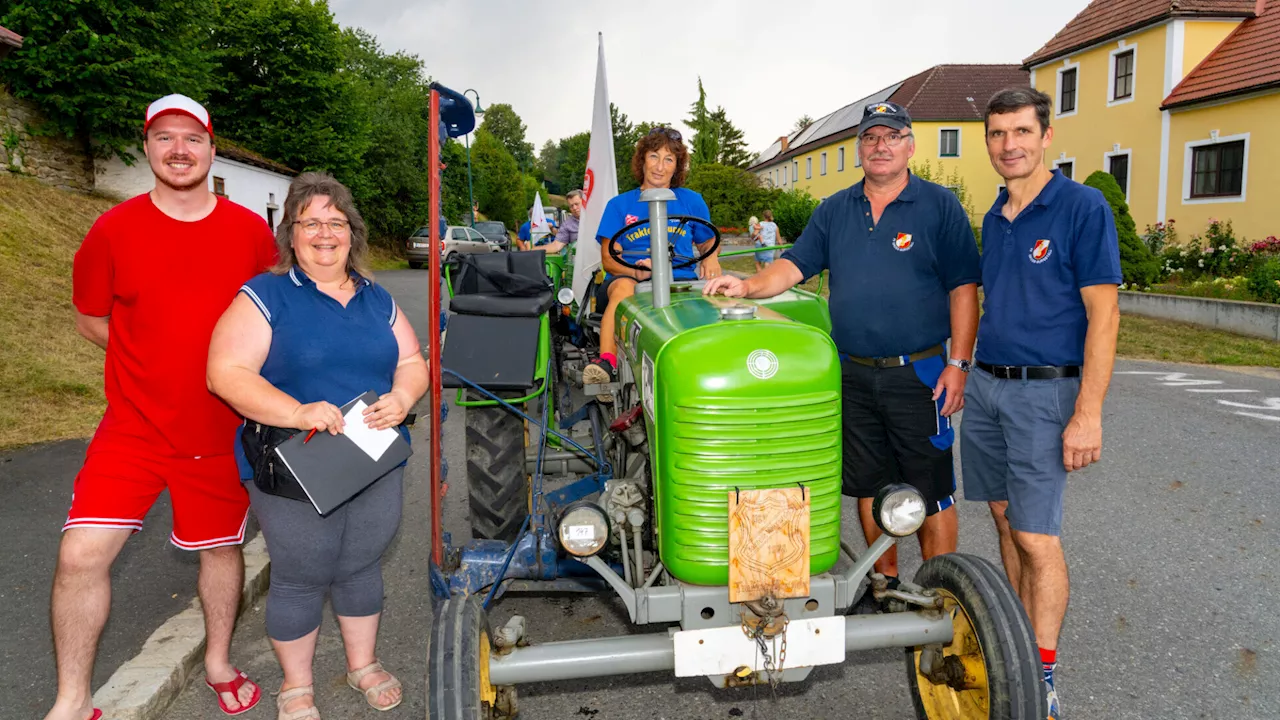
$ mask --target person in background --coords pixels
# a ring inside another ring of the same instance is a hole
[[[549,254],[560,252],[564,248],[573,246],[577,239],[580,220],[584,198],[581,190],[573,189],[566,196],[569,214],[563,221],[555,236],[555,240],[547,245],[544,249]]]
[[[408,441],[402,422],[428,388],[427,368],[413,329],[389,293],[372,281],[367,264],[367,228],[347,188],[326,174],[303,173],[291,184],[276,242],[280,259],[270,271],[248,280],[216,326],[209,351],[208,386],[249,421],[276,428],[342,433],[347,425],[339,406],[372,389],[381,398],[356,419],[374,429],[397,428]],[[267,632],[285,676],[277,702],[281,720],[315,720],[313,664],[326,593],[338,620],[346,656],[346,681],[376,710],[388,710],[402,703],[402,684],[377,661],[376,647],[384,594],[381,561],[399,526],[402,503],[403,464],[324,517],[308,503],[264,492],[252,480],[245,483],[272,560],[272,578],[266,606]],[[247,463],[240,468],[242,479],[253,477]]]
[[[1045,168],[1044,157],[1053,140],[1050,97],[1031,88],[1012,88],[996,94],[987,105],[984,121],[990,163],[1007,184],[983,220],[983,238],[988,238],[981,261],[984,302],[974,376],[965,391],[967,409],[961,429],[961,457],[965,499],[987,502],[998,534],[1002,559],[1010,582],[1022,600],[1038,642],[1048,698],[1047,716],[1053,720],[1063,716],[1055,682],[1058,641],[1069,600],[1068,569],[1060,536],[1068,475],[1100,460],[1103,439],[1102,410],[1113,369],[1119,326],[1118,287],[1122,280],[1118,238],[1112,210],[1101,192]]]
[[[766,248],[774,247],[778,244],[779,236],[777,225],[773,221],[773,215],[771,210],[764,210],[763,219],[758,225],[759,229],[757,233],[757,247]],[[767,250],[755,253],[757,272],[761,271],[773,262],[776,251],[772,250]]]

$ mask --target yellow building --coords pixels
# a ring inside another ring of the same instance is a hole
[[[991,206],[1001,186],[1001,178],[992,170],[985,148],[982,114],[988,99],[998,91],[1011,86],[1028,86],[1028,74],[1015,65],[939,65],[852,103],[811,123],[807,128],[780,138],[755,160],[750,170],[771,186],[784,189],[803,188],[820,200],[863,179],[857,153],[856,138],[865,105],[889,100],[905,107],[912,116],[916,146],[911,165],[919,171],[927,167],[934,180],[945,185],[948,178],[958,178],[969,192],[969,204],[976,223]]]
[[[1280,134],[1275,129],[1280,112],[1280,0],[1095,0],[1024,63],[1033,86],[1053,97],[1055,138],[1047,162],[1080,181],[1096,170],[1111,171],[1125,192],[1138,229],[1171,218],[1177,220],[1183,237],[1202,232],[1209,219],[1231,220],[1237,235],[1256,240],[1280,232],[1280,218],[1271,199],[1280,188]]]

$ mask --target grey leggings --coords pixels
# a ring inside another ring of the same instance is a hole
[[[320,627],[325,594],[328,590],[335,614],[345,617],[364,617],[382,612],[383,597],[381,558],[397,531],[401,519],[403,467],[396,469],[326,517],[319,516],[310,504],[261,492],[252,482],[245,483],[271,559],[270,584],[266,610],[267,634],[271,639],[284,642],[299,639]]]

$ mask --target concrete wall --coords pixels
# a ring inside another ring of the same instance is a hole
[[[1183,322],[1276,341],[1280,341],[1280,305],[1145,293],[1120,292],[1119,303],[1122,313],[1139,315]]]
[[[94,168],[83,141],[61,137],[48,137],[33,135],[31,131],[44,120],[34,103],[13,97],[6,89],[0,86],[0,170],[33,176],[55,187],[86,192],[94,190]]]
[[[221,179],[225,197],[250,209],[272,224],[272,230],[280,222],[283,204],[291,179],[287,176],[215,155],[214,163],[209,175],[209,186],[213,190],[216,177]],[[124,199],[149,191],[154,186],[154,177],[140,148],[133,152],[138,159],[132,167],[117,158],[97,161],[97,190]]]

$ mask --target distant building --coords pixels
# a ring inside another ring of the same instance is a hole
[[[262,216],[274,231],[280,219],[282,206],[290,184],[297,172],[223,138],[217,138],[214,164],[209,174],[209,186],[212,191],[252,210]],[[133,150],[137,160],[131,167],[116,157],[95,160],[95,185],[97,190],[123,199],[149,191],[154,186],[154,178],[140,149]]]
[[[857,153],[857,134],[865,105],[889,100],[905,107],[912,116],[916,147],[912,166],[921,166],[927,161],[936,179],[954,175],[961,179],[969,193],[971,206],[977,222],[994,202],[1002,181],[992,168],[986,153],[982,117],[987,102],[997,91],[1012,86],[1028,86],[1029,74],[1015,65],[938,65],[843,107],[819,119],[801,131],[780,138],[755,160],[750,170],[768,184],[782,189],[801,188],[822,199],[859,181],[863,176]]]
[[[1034,86],[1053,97],[1055,138],[1048,162],[1081,181],[1097,169],[1112,173],[1124,190],[1138,228],[1174,217],[1185,235],[1202,232],[1208,218],[1231,219],[1237,235],[1255,239],[1280,233],[1274,198],[1280,189],[1280,132],[1276,132],[1276,118],[1280,116],[1280,0],[1095,0],[1024,63]]]

